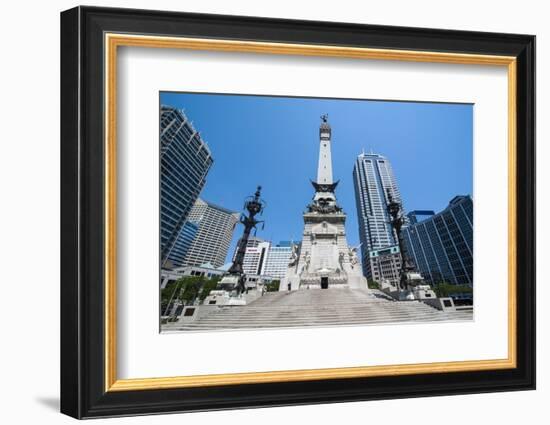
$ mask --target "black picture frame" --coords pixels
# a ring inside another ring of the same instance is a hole
[[[80,418],[323,403],[535,389],[535,37],[531,35],[488,33],[276,19],[89,7],[77,7],[61,13],[61,413]],[[322,45],[514,56],[517,60],[517,366],[512,369],[286,382],[113,392],[105,391],[104,252],[104,155],[104,36],[106,32],[130,33],[286,43],[305,43]]]

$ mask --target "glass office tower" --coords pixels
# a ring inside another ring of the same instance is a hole
[[[403,233],[408,252],[425,279],[432,284],[437,284],[441,282],[472,285],[473,281],[473,202],[471,196],[456,196],[450,202],[447,208],[437,214],[431,215],[425,215],[425,219],[417,222],[404,229]]]
[[[179,236],[188,237],[181,232],[185,222],[206,181],[206,176],[213,162],[211,152],[184,112],[170,106],[162,105],[160,111],[160,237],[161,267],[167,267],[181,265],[182,256],[180,246],[186,241],[178,241]]]

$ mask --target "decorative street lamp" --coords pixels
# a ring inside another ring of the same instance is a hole
[[[409,289],[409,284],[408,273],[415,271],[415,266],[411,259],[408,256],[401,230],[405,222],[405,218],[402,212],[401,204],[394,200],[391,192],[388,188],[387,193],[388,201],[387,210],[391,218],[390,222],[397,235],[398,243],[401,256],[401,261],[400,280],[399,289],[403,291]]]
[[[237,286],[235,288],[237,295],[245,291],[245,275],[243,269],[243,263],[247,245],[252,229],[256,227],[259,223],[263,223],[263,221],[256,220],[255,215],[261,215],[265,206],[265,201],[260,198],[261,186],[258,186],[254,195],[246,198],[243,209],[247,211],[249,215],[241,214],[240,223],[243,224],[244,228],[243,234],[239,241],[236,256],[228,272],[229,275],[236,275],[239,277]]]

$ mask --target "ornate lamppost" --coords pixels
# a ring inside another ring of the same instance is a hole
[[[243,269],[243,263],[247,245],[252,229],[256,227],[259,224],[264,222],[256,219],[256,215],[261,215],[265,206],[265,201],[260,198],[261,186],[258,186],[254,195],[246,198],[243,209],[249,214],[247,215],[243,213],[240,218],[240,223],[243,224],[244,228],[243,234],[239,241],[235,258],[228,272],[229,275],[239,276],[237,285],[235,288],[237,295],[241,293],[245,290],[245,275]]]
[[[401,231],[405,221],[402,211],[401,204],[394,200],[390,190],[387,191],[388,202],[387,209],[391,218],[390,222],[397,236],[399,248],[401,256],[401,261],[400,280],[399,289],[403,291],[409,289],[408,273],[409,273],[415,270],[415,265],[409,257],[405,246],[403,236]]]

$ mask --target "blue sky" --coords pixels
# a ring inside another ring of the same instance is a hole
[[[262,194],[267,203],[263,218],[266,222],[264,230],[258,229],[257,236],[276,242],[283,240],[300,240],[303,229],[302,213],[313,196],[313,189],[309,180],[316,178],[319,143],[318,131],[321,114],[328,113],[332,130],[333,177],[340,180],[336,193],[339,204],[347,214],[346,230],[349,243],[356,246],[359,242],[357,218],[353,187],[352,172],[355,159],[362,150],[382,154],[390,160],[402,195],[405,210],[423,209],[442,210],[456,194],[472,194],[473,105],[453,104],[335,99],[176,93],[161,92],[160,103],[183,109],[212,151],[214,162],[201,195],[203,199],[240,212],[245,197],[253,193],[258,184],[263,186]],[[242,232],[241,225],[235,233],[229,256],[233,253],[236,240]]]

